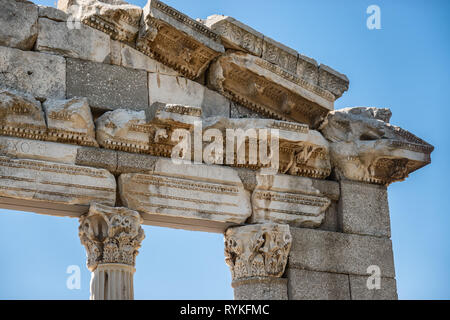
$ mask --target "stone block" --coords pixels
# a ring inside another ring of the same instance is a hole
[[[31,159],[71,164],[75,164],[76,161],[77,151],[80,147],[75,145],[71,145],[51,142],[18,138],[0,136],[0,154],[13,158]]]
[[[89,166],[101,168],[105,169],[111,172],[115,173],[117,168],[117,160],[118,156],[116,151],[98,148],[88,147],[82,147],[77,150],[75,164],[82,166]]]
[[[88,98],[91,107],[101,110],[112,110],[122,108],[137,110],[142,110],[148,108],[147,72],[143,71],[129,69],[123,67],[69,58],[67,60],[67,97],[73,97],[80,96]]]
[[[345,75],[340,73],[333,69],[325,65],[321,64],[319,67],[319,73],[318,82],[319,86],[326,90],[330,91],[337,99],[342,96],[343,93],[348,90],[349,84],[349,80]]]
[[[398,299],[396,283],[396,279],[382,277],[380,281],[380,289],[368,289],[367,282],[368,276],[358,276],[350,275],[350,288],[351,292],[352,300],[396,300]]]
[[[64,99],[66,95],[66,62],[63,57],[44,53],[34,52],[28,52],[10,48],[0,47],[0,87],[10,88],[20,91],[26,92],[33,95],[38,98],[60,98]]]
[[[292,247],[289,258],[289,267],[304,269],[314,271],[340,273],[358,275],[367,275],[367,268],[372,265],[376,265],[380,268],[382,277],[395,277],[392,244],[390,240],[385,238],[355,235],[311,229],[291,228],[291,232],[293,239]]]
[[[150,105],[157,102],[168,104],[178,104],[186,106],[201,107],[202,111],[203,117],[221,116],[228,117],[229,113],[230,103],[228,99],[196,82],[190,80],[186,78],[155,73],[149,73],[148,77],[149,91],[149,97]]]
[[[39,33],[35,47],[37,51],[45,52],[86,60],[105,63],[109,63],[110,59],[110,40],[109,36],[102,32],[80,23],[80,28],[69,28],[66,22],[59,22],[44,18],[39,18]]]
[[[38,10],[39,18],[46,18],[52,20],[61,22],[65,22],[69,20],[69,15],[65,12],[56,8],[48,6],[44,6],[38,5]]]
[[[6,157],[0,157],[0,196],[26,200],[31,200],[46,201],[54,203],[77,205],[88,205],[96,202],[114,206],[116,197],[116,182],[114,176],[104,169],[100,169],[66,164],[35,160],[13,159]]]
[[[331,201],[331,203],[327,210],[326,210],[324,219],[322,223],[318,228],[318,229],[323,230],[337,232],[341,232],[338,216],[338,205],[336,201]]]
[[[118,152],[118,159],[117,172],[124,173],[146,173],[151,172],[155,169],[155,165],[159,158],[158,157],[154,157],[150,155],[144,154],[139,154],[123,152]]]
[[[259,279],[239,280],[231,282],[234,289],[234,299],[237,300],[288,300],[287,279],[281,278],[263,278]]]
[[[341,197],[339,201],[339,218],[341,226],[343,232],[348,233],[385,237],[389,238],[391,234],[390,229],[390,222],[387,187],[378,185],[344,180],[340,181]]]
[[[38,27],[37,23],[38,17],[38,7],[30,1],[0,0],[0,46],[4,46],[16,48],[23,50],[31,50],[33,47],[38,35]]]
[[[335,273],[319,272],[304,270],[293,268],[288,268],[287,272],[288,284],[288,294],[290,300],[350,300],[351,298],[350,294],[349,277],[348,275]]]

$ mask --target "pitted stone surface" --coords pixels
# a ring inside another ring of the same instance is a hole
[[[0,86],[13,89],[31,94],[38,98],[60,98],[64,99],[66,96],[66,61],[63,57],[44,53],[34,52],[28,52],[10,48],[0,47]]]
[[[380,280],[380,289],[368,289],[367,284],[368,276],[358,276],[350,275],[350,285],[352,300],[398,300],[396,281],[395,279],[382,277]]]
[[[0,0],[0,46],[6,46],[16,48],[23,50],[30,50],[32,49],[38,35],[38,27],[37,23],[38,17],[38,7],[31,2],[20,0]]]
[[[118,66],[104,64],[67,58],[67,97],[74,97],[79,96],[88,98],[90,106],[101,110],[112,110],[120,108],[126,108],[136,110],[142,110],[148,108],[147,72],[125,68]]]

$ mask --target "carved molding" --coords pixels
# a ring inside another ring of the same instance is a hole
[[[430,163],[430,155],[434,147],[407,131],[389,123],[391,113],[389,109],[381,109],[369,107],[357,107],[331,111],[319,129],[330,142],[330,150],[333,167],[338,178],[361,181],[386,185],[396,181],[402,181],[412,172]]]
[[[130,266],[134,266],[136,257],[142,241],[145,237],[144,232],[141,226],[142,220],[138,212],[125,208],[116,208],[98,204],[92,204],[88,213],[80,217],[79,236],[82,244],[85,246],[87,254],[87,265],[90,270],[94,272],[98,265],[107,264],[122,264]]]
[[[225,261],[229,265],[232,275],[233,281],[259,277],[273,277],[278,278],[283,275],[287,261],[291,246],[292,240],[288,225],[272,224],[256,224],[229,228],[225,233]]]

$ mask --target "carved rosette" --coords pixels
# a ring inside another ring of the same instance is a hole
[[[141,226],[142,220],[138,212],[125,208],[115,208],[95,203],[91,205],[88,213],[80,217],[79,235],[81,242],[85,247],[87,252],[87,266],[93,272],[99,265],[106,264],[121,264],[130,266],[134,266],[136,257],[142,241],[145,237],[144,232]]]
[[[225,233],[225,250],[226,262],[230,267],[233,281],[254,278],[268,278],[266,277],[278,278],[282,276],[284,272],[291,246],[292,240],[288,225],[274,224],[256,224],[229,228]]]

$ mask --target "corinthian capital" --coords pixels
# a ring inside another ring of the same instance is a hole
[[[225,249],[226,263],[230,266],[233,280],[238,280],[259,277],[281,277],[284,272],[292,240],[288,225],[272,224],[257,224],[230,228],[225,232]]]
[[[87,266],[92,272],[96,269],[98,265],[116,263],[134,266],[136,257],[142,241],[145,237],[144,232],[141,226],[142,220],[138,212],[125,208],[115,208],[95,203],[91,205],[88,213],[80,217],[79,235],[81,242],[85,247],[87,252]]]

